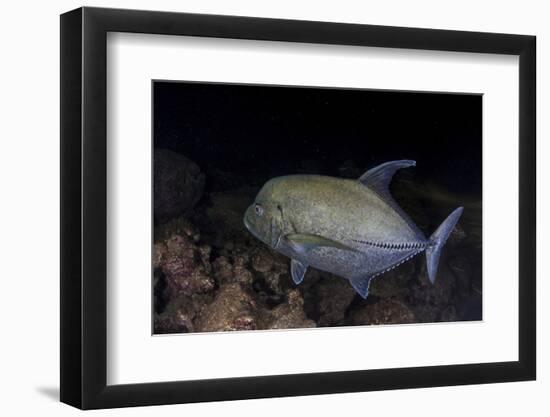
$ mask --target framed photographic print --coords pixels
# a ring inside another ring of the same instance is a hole
[[[82,8],[61,15],[61,257],[61,401],[84,409],[530,380],[535,378],[535,38],[531,36],[128,10]]]

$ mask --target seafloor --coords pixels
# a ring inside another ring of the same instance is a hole
[[[392,184],[392,194],[428,237],[455,207],[465,206],[464,214],[449,239],[443,252],[435,285],[427,280],[425,258],[423,254],[372,281],[368,300],[362,300],[345,279],[311,268],[307,272],[302,285],[295,286],[289,274],[289,259],[275,252],[248,233],[243,224],[242,215],[259,190],[259,186],[247,186],[247,179],[231,173],[214,170],[203,172],[196,164],[182,155],[166,150],[156,150],[154,165],[154,301],[154,333],[210,332],[232,330],[256,330],[338,326],[442,322],[482,319],[481,202],[467,195],[451,194],[430,183],[418,183],[409,172],[398,173]],[[357,177],[363,172],[348,160],[340,169],[341,177]],[[306,172],[315,173],[315,166],[305,166]]]

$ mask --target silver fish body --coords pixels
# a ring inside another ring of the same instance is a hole
[[[427,255],[429,278],[434,282],[441,249],[462,213],[462,208],[457,208],[428,240],[424,235],[393,199],[389,192],[389,183],[396,170],[415,165],[413,160],[388,162],[372,169],[356,180],[314,175],[295,175],[278,177],[268,181],[260,191],[254,202],[245,212],[244,223],[250,232],[275,250],[291,258],[291,273],[296,284],[300,283],[309,266],[346,278],[363,298],[367,298],[369,282],[372,278],[390,270],[425,251]]]

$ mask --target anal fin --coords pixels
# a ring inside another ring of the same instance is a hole
[[[368,295],[370,282],[373,277],[372,276],[369,276],[365,277],[355,278],[351,280],[350,279],[351,284],[358,294],[364,299],[366,299]]]

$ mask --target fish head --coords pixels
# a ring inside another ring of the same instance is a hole
[[[275,182],[271,179],[260,190],[253,203],[249,206],[245,212],[243,221],[247,229],[253,236],[275,249],[279,246],[283,232],[283,227],[282,208],[280,202],[278,202],[275,196]]]

